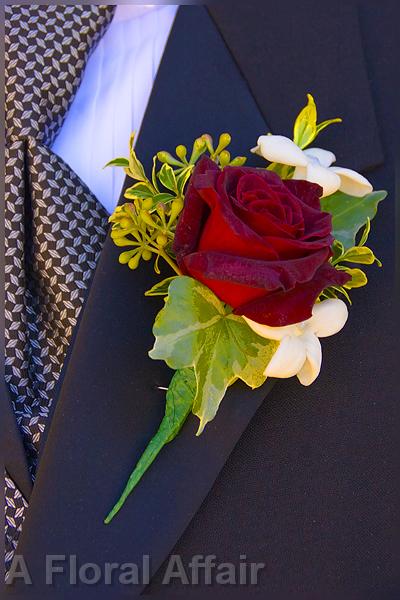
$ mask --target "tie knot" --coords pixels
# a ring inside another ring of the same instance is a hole
[[[51,145],[56,136],[74,96],[91,50],[102,35],[113,17],[114,6],[76,5],[67,6],[63,5],[9,5],[5,7],[6,19],[6,134],[8,139],[31,136],[46,145]]]

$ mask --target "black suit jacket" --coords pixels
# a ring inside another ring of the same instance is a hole
[[[395,466],[398,415],[396,362],[398,354],[394,280],[395,216],[394,169],[399,127],[396,119],[398,84],[395,77],[399,14],[396,0],[348,2],[306,0],[300,3],[253,0],[239,4],[180,7],[170,36],[136,148],[147,167],[155,150],[189,142],[203,132],[233,134],[233,152],[251,148],[259,135],[268,131],[289,135],[293,120],[309,91],[315,96],[321,118],[343,116],[343,125],[330,127],[317,143],[336,152],[339,164],[366,171],[374,187],[390,190],[374,223],[370,243],[385,265],[381,270],[371,267],[369,287],[355,293],[347,327],[336,337],[323,341],[324,362],[320,377],[311,388],[302,388],[295,379],[270,383],[252,392],[239,383],[230,388],[219,413],[200,438],[195,438],[196,420],[190,417],[178,438],[163,451],[109,527],[101,523],[163,415],[164,397],[158,386],[167,386],[172,373],[164,364],[146,358],[152,343],[151,325],[161,303],[143,296],[152,279],[148,268],[132,272],[118,264],[118,249],[107,239],[62,378],[17,552],[24,557],[33,585],[19,581],[5,589],[6,597],[108,599],[116,600],[144,593],[156,598],[291,598],[350,598],[375,599],[399,597],[397,529],[398,488]],[[266,563],[257,585],[237,586],[162,584],[170,553],[179,554],[186,568],[194,554],[216,555],[218,561],[239,564],[244,554],[249,561]],[[70,584],[68,570],[55,576],[53,586],[45,585],[45,561],[48,554],[76,556],[78,563],[142,563],[142,555],[150,555],[151,582],[147,587],[99,583],[95,585]]]

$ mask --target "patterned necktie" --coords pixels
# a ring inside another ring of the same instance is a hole
[[[44,430],[55,388],[80,310],[107,231],[107,215],[91,192],[72,170],[49,149],[59,130],[79,84],[88,56],[112,19],[114,7],[110,6],[6,5],[6,181],[5,214],[6,246],[5,282],[6,286],[5,311],[6,322],[5,373],[18,425],[22,436],[31,474],[34,479],[41,435]],[[6,569],[10,564],[22,524],[27,503],[10,476],[6,472]]]

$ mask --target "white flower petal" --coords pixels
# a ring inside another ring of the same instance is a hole
[[[302,341],[302,337],[286,336],[281,341],[277,350],[270,361],[264,373],[267,377],[288,378],[297,374],[304,364],[306,357],[306,350],[305,345]]]
[[[322,197],[332,194],[338,190],[341,182],[339,175],[333,172],[333,168],[326,168],[316,164],[309,162],[307,170],[307,181],[319,184],[323,188],[323,192]]]
[[[321,166],[325,167],[329,167],[336,161],[336,157],[334,153],[330,151],[320,148],[312,147],[304,150],[305,155],[312,158],[317,159]]]
[[[301,338],[306,350],[306,359],[302,367],[297,374],[298,379],[302,385],[307,386],[313,383],[318,376],[320,372],[322,360],[322,352],[321,345],[315,334],[307,333]]]
[[[260,149],[261,156],[270,161],[292,166],[307,166],[307,159],[302,150],[291,140],[285,136],[275,135],[265,135],[259,137],[257,143]]]
[[[343,192],[356,197],[362,197],[371,192],[372,192],[373,188],[369,181],[359,173],[350,169],[339,167],[332,167],[331,170],[335,172],[339,176],[341,181],[339,189]]]
[[[260,148],[258,145],[250,149],[250,153],[251,152],[258,155],[262,156],[260,149]]]
[[[297,329],[296,325],[292,325],[277,327],[271,327],[254,321],[244,316],[242,317],[247,323],[252,330],[262,337],[273,340],[282,340],[285,336],[296,335]]]
[[[327,337],[335,334],[343,328],[348,318],[348,310],[346,305],[341,299],[327,299],[314,305],[312,312],[312,316],[308,321],[309,328],[319,337]]]

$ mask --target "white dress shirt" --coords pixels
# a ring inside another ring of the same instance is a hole
[[[139,131],[168,36],[178,7],[171,5],[156,6],[148,5],[118,5],[113,20],[88,61],[82,81],[59,134],[52,147],[53,151],[64,159],[81,178],[110,214],[117,204],[125,176],[122,169],[108,168],[103,170],[103,166],[112,158],[128,155],[128,142],[131,131]]]

